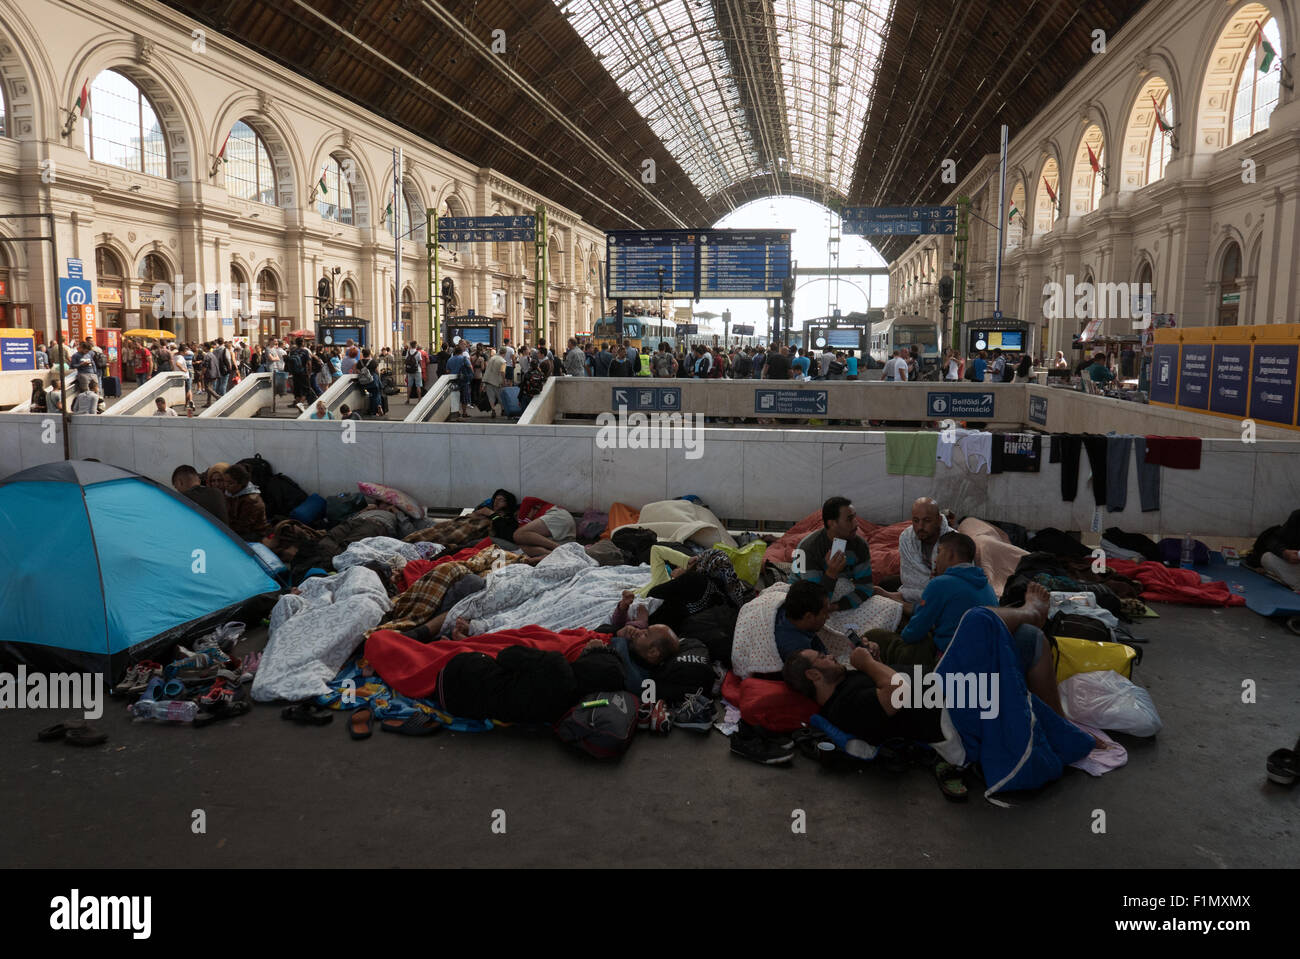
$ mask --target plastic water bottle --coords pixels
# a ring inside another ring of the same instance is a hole
[[[142,700],[127,708],[136,719],[151,719],[169,722],[191,722],[197,714],[198,706],[194,701],[174,700]]]
[[[1183,569],[1192,569],[1194,566],[1194,540],[1190,534],[1186,534],[1183,539],[1181,550],[1180,564]]]

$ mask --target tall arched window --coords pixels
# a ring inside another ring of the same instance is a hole
[[[1012,189],[1006,215],[1006,248],[1011,249],[1019,247],[1023,240],[1026,202],[1024,182],[1017,181]]]
[[[139,282],[140,326],[155,329],[172,329],[170,310],[164,314],[163,306],[171,297],[171,290],[166,294],[167,300],[158,286],[171,287],[173,280],[169,266],[162,256],[156,253],[149,253],[139,263],[137,273]],[[173,308],[179,308],[180,304],[173,304]]]
[[[401,300],[401,314],[402,340],[408,342],[412,337],[412,332],[414,305],[414,296],[412,291],[409,287],[403,289]]]
[[[1252,43],[1244,59],[1236,85],[1232,117],[1232,142],[1237,142],[1268,128],[1271,115],[1279,100],[1282,54],[1280,33],[1276,20],[1271,18],[1260,28],[1252,28]]]
[[[349,225],[354,224],[354,212],[351,176],[355,175],[353,162],[350,158],[331,155],[325,163],[321,179],[318,183],[318,210],[322,218]]]
[[[385,212],[386,227],[391,234],[400,235],[402,239],[418,242],[424,242],[425,234],[425,218],[423,209],[419,207],[418,198],[413,203],[413,197],[404,186],[398,206],[397,215],[399,222],[395,224],[391,200],[391,193]]]
[[[1224,252],[1221,263],[1219,288],[1220,292],[1220,302],[1218,306],[1218,325],[1237,325],[1239,321],[1241,293],[1238,284],[1241,273],[1241,250],[1237,242],[1231,242]]]
[[[1151,184],[1164,177],[1166,168],[1172,156],[1172,131],[1174,123],[1174,102],[1171,92],[1166,91],[1164,98],[1157,98],[1158,113],[1153,115],[1148,150],[1148,158],[1145,184]],[[1162,119],[1167,129],[1162,129]]]
[[[233,124],[224,151],[226,189],[231,196],[272,205],[276,204],[276,183],[270,152],[262,138],[251,126],[241,120]]]
[[[1036,188],[1034,231],[1035,235],[1049,232],[1054,226],[1059,216],[1060,172],[1055,158],[1049,158],[1045,163]]]
[[[160,177],[171,176],[166,138],[150,100],[134,82],[124,75],[112,70],[100,72],[91,85],[89,103],[82,118],[85,145],[89,156],[93,160]]]
[[[357,296],[355,287],[351,280],[344,279],[340,285],[338,294],[337,305],[345,310],[345,315],[355,315],[356,304]]]
[[[1106,154],[1104,138],[1101,128],[1096,124],[1092,124],[1085,131],[1077,149],[1071,174],[1071,208],[1074,215],[1085,215],[1098,209],[1104,188],[1104,177]]]
[[[276,328],[279,300],[279,282],[275,274],[266,268],[257,274],[257,300],[253,312],[257,318],[257,323],[262,341],[281,335]]]
[[[4,89],[4,85],[0,82],[0,137],[5,137],[9,135],[8,112],[7,94]]]
[[[249,322],[252,312],[251,294],[246,273],[236,264],[232,263],[229,272],[229,302],[221,304],[224,313],[228,312],[233,317],[240,317],[236,322],[239,332],[246,335],[253,325]]]
[[[1092,170],[1091,203],[1090,209],[1094,211],[1099,208],[1104,187],[1104,180],[1102,174]],[[1099,148],[1095,148],[1099,169],[1105,170],[1105,147],[1103,143]]]
[[[123,262],[111,248],[101,246],[96,248],[95,259],[97,281],[95,298],[102,325],[122,329],[125,306],[125,292],[126,278]]]

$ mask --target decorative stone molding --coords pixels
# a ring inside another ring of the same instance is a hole
[[[135,62],[142,66],[149,66],[152,62],[156,47],[155,42],[139,34],[134,34],[135,52]]]

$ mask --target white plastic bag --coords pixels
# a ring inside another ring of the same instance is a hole
[[[1162,724],[1150,694],[1127,678],[1112,670],[1077,673],[1059,684],[1059,689],[1063,708],[1071,719],[1106,730],[1127,733],[1138,736],[1153,736],[1161,730]]]

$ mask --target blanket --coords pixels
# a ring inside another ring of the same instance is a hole
[[[1193,570],[1168,568],[1159,563],[1149,562],[1140,563],[1116,559],[1108,559],[1107,564],[1111,570],[1136,580],[1142,584],[1142,600],[1149,603],[1153,601],[1208,606],[1245,606],[1245,598],[1233,592],[1227,583],[1220,581],[1202,582],[1200,575]]]
[[[737,548],[737,543],[725,529],[721,521],[707,508],[688,500],[669,500],[647,504],[641,509],[638,520],[626,526],[652,530],[660,542],[679,542],[694,541],[705,548],[720,544],[733,548]],[[610,534],[617,532],[620,527],[613,527]],[[611,517],[616,515],[611,507]]]
[[[910,521],[883,526],[878,526],[868,522],[859,516],[856,521],[858,533],[867,541],[871,553],[873,582],[878,584],[899,575],[901,567],[899,552],[899,539],[904,530],[910,528]],[[779,540],[768,547],[765,554],[765,560],[778,563],[789,563],[794,550],[806,535],[822,528],[821,510],[817,510],[788,530]]]
[[[362,640],[366,631],[374,627],[391,607],[384,585],[376,573],[364,566],[355,566],[335,576],[310,578],[301,585],[298,593],[282,595],[271,612],[269,640],[254,679],[251,694],[253,699],[264,702],[280,699],[295,701],[328,693],[329,683]]]
[[[391,537],[377,536],[363,539],[351,544],[341,553],[333,558],[333,565],[336,571],[341,572],[351,567],[376,562],[391,569],[398,569],[412,561],[431,559],[442,551],[442,547],[434,543],[409,543]]]
[[[471,573],[482,575],[493,569],[522,561],[525,557],[520,553],[510,553],[492,545],[461,561],[440,564],[425,574],[414,584],[397,598],[390,613],[383,622],[385,628],[399,632],[422,625],[436,614],[449,588],[460,578]]]
[[[776,613],[784,602],[789,589],[788,584],[778,583],[767,588],[753,600],[741,607],[737,619],[732,650],[732,670],[738,679],[743,680],[756,674],[780,673],[783,665],[776,643],[774,628]],[[836,661],[847,664],[853,646],[844,634],[833,628],[829,625],[817,634]]]
[[[491,535],[491,517],[480,515],[468,515],[438,523],[425,529],[414,532],[404,537],[407,543],[430,542],[439,543],[448,550],[461,547]]]
[[[899,592],[907,602],[916,603],[920,601],[925,587],[933,576],[933,562],[936,549],[932,549],[930,560],[926,561],[922,548],[922,544],[910,524],[900,535],[898,542],[901,584]],[[939,537],[951,532],[946,517],[940,514],[941,525]]]
[[[979,606],[966,613],[935,672],[941,677],[954,676],[954,688],[965,686],[959,677],[992,674],[998,679],[997,716],[982,719],[979,703],[947,703],[947,713],[962,742],[968,763],[980,763],[986,785],[985,799],[1002,790],[1035,789],[1062,776],[1064,766],[1078,761],[1092,752],[1093,739],[1056,713],[1027,690],[1010,631],[993,611]]]
[[[1001,595],[1008,580],[1014,573],[1022,557],[1028,552],[1011,544],[1006,533],[996,526],[972,517],[967,517],[957,526],[957,531],[971,537],[977,546],[977,563],[984,571],[995,593]]]
[[[409,562],[394,576],[394,582],[399,591],[405,591],[415,584],[420,578],[436,567],[453,562],[462,562],[493,545],[492,540],[487,538],[452,553],[443,552],[434,559],[422,559]]]
[[[447,612],[449,622],[462,617],[469,619],[476,632],[490,632],[533,625],[555,630],[580,627],[592,629],[608,622],[624,590],[639,590],[649,579],[648,567],[600,566],[578,543],[565,543],[548,555],[536,567],[519,564],[507,566],[490,573],[485,589],[464,598]]]

